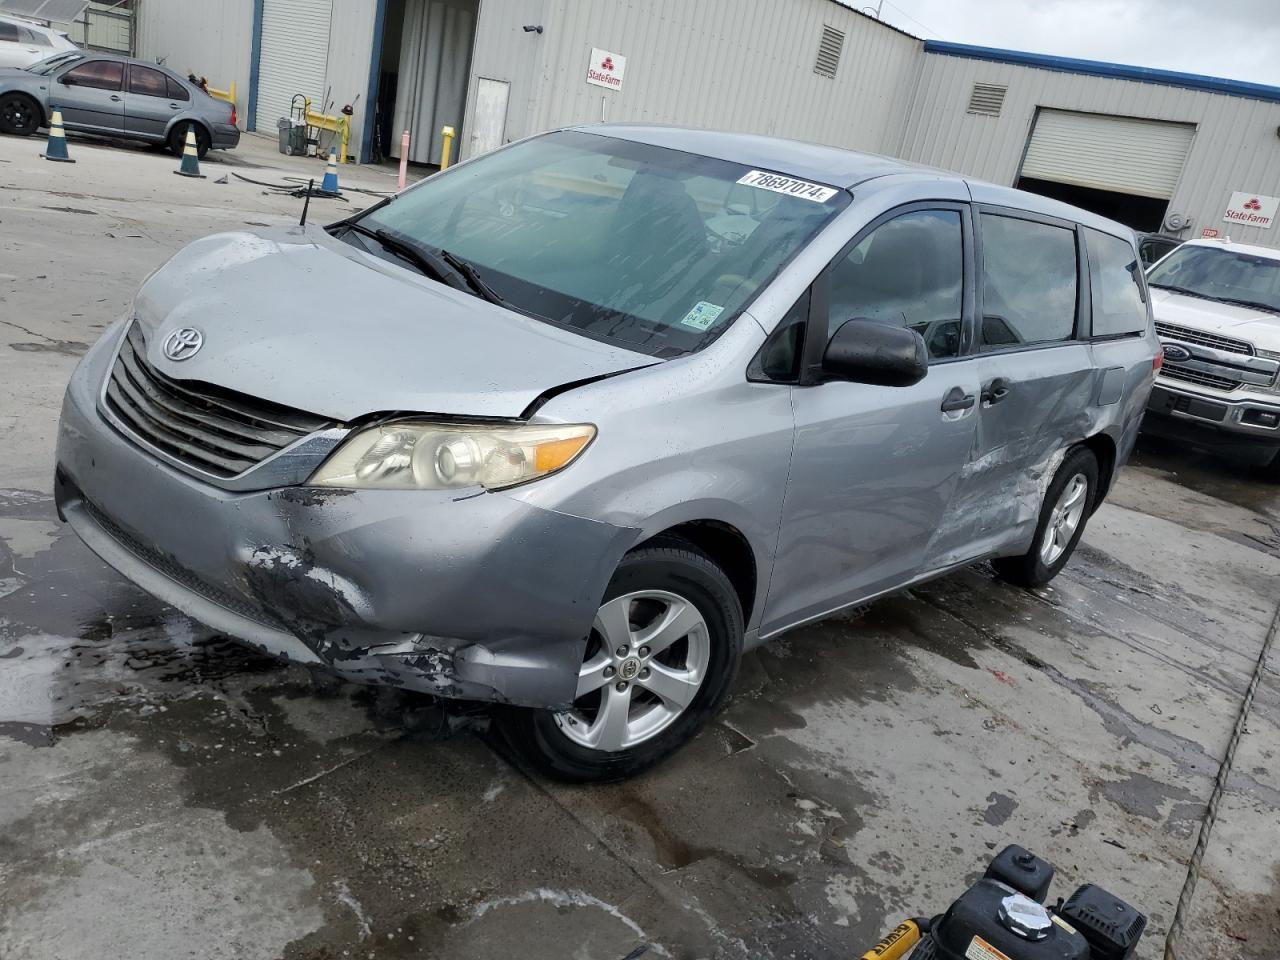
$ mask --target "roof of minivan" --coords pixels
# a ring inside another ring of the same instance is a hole
[[[923,180],[946,180],[966,183],[974,201],[1001,205],[1068,220],[1128,239],[1134,237],[1132,229],[1124,225],[1054,199],[966,177],[961,174],[880,155],[846,150],[822,144],[765,136],[632,123],[604,123],[574,127],[579,131],[699,154],[848,189],[875,179],[893,175],[917,175]]]

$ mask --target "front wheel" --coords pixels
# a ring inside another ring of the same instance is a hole
[[[1098,465],[1095,454],[1081,446],[1068,454],[1047,489],[1031,548],[1023,556],[998,558],[992,561],[995,571],[1002,579],[1024,587],[1043,586],[1053,579],[1071,557],[1081,537],[1099,485]]]
[[[31,97],[18,93],[11,93],[0,96],[0,132],[18,136],[29,136],[37,132],[41,124],[42,116],[39,106]]]
[[[637,549],[623,558],[607,589],[587,643],[571,709],[562,712],[522,709],[504,710],[497,719],[507,743],[542,772],[561,780],[577,782],[621,780],[633,776],[663,759],[693,737],[724,702],[734,678],[742,651],[743,617],[737,596],[725,573],[705,555],[682,541],[667,540]]]

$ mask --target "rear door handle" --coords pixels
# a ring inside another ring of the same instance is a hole
[[[941,405],[941,410],[946,413],[971,409],[975,404],[975,398],[972,394],[968,394],[958,387],[953,387],[945,396]]]
[[[111,101],[115,102],[119,102],[123,99],[117,95],[112,95],[110,98]]]
[[[1008,381],[1003,378],[995,378],[984,387],[981,394],[981,400],[984,405],[990,405],[998,403],[1007,397],[1010,393]]]

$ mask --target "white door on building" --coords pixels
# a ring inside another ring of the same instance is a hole
[[[510,82],[486,78],[477,78],[476,97],[468,157],[478,156],[502,145],[504,141],[509,95]]]
[[[263,0],[255,123],[257,132],[275,135],[279,118],[289,118],[292,99],[296,93],[311,98],[314,112],[323,112],[333,0]]]
[[[1166,199],[1172,196],[1192,142],[1196,126],[1190,124],[1048,109],[1039,109],[1020,175],[1029,178],[1149,198]]]

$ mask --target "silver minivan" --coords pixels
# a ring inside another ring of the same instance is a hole
[[[463,163],[338,224],[233,232],[193,242],[146,281],[129,311],[87,354],[68,387],[59,434],[56,486],[60,514],[96,553],[146,590],[254,647],[364,683],[390,684],[453,699],[491,701],[502,733],[539,769],[570,780],[625,778],[688,741],[725,700],[743,652],[795,626],[983,559],[1014,584],[1043,585],[1063,567],[1133,444],[1160,356],[1131,230],[1055,201],[888,159],[777,139],[644,126],[606,125],[551,132]]]

